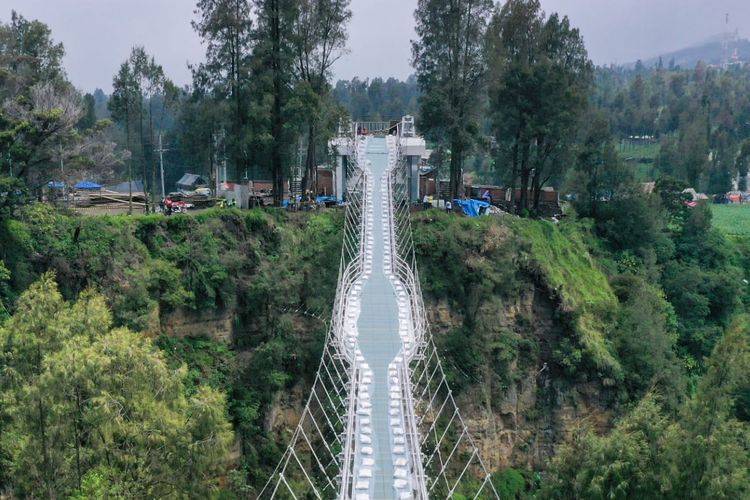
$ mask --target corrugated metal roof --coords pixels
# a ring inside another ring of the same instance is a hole
[[[177,183],[177,187],[185,187],[192,188],[198,186],[207,185],[208,183],[202,176],[197,174],[185,173],[180,179]]]

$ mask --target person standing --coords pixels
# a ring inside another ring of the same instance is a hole
[[[485,191],[482,196],[482,199],[491,205],[492,203],[492,197],[489,191],[490,190],[485,190]]]

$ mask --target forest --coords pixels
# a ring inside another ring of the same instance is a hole
[[[317,166],[331,160],[327,142],[347,120],[387,121],[411,114],[433,153],[429,160],[458,199],[467,177],[520,190],[511,213],[472,219],[433,209],[413,215],[414,242],[427,309],[451,385],[493,470],[492,482],[504,498],[750,498],[750,232],[738,226],[739,217],[710,203],[730,191],[746,191],[750,157],[750,65],[680,67],[662,60],[625,66],[594,66],[578,29],[562,14],[544,12],[538,0],[478,1],[419,0],[415,14],[416,38],[412,43],[413,76],[404,81],[387,77],[335,81],[334,65],[348,49],[349,0],[196,0],[193,28],[205,48],[205,62],[191,66],[192,84],[177,87],[147,47],[135,45],[112,78],[112,92],[74,88],[63,66],[64,47],[45,24],[12,11],[0,20],[0,498],[52,498],[255,497],[275,467],[292,432],[319,359],[335,293],[344,216],[338,209],[295,214],[278,207],[243,210],[223,207],[174,218],[152,213],[160,198],[158,146],[164,144],[165,180],[171,186],[186,170],[212,177],[226,163],[230,179],[271,179],[275,205],[283,205],[283,184],[296,175],[305,190],[315,190]],[[149,199],[144,214],[86,217],[41,201],[48,183],[92,179],[103,181],[142,180]],[[541,217],[540,194],[550,186],[563,195],[564,217],[553,221]],[[695,204],[688,188],[708,196]]]

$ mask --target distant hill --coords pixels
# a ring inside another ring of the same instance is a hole
[[[671,52],[666,53],[644,60],[643,64],[647,67],[655,66],[661,56],[665,68],[669,66],[672,60],[674,65],[684,68],[693,68],[699,60],[709,65],[722,65],[725,59],[724,40],[728,38],[728,50],[729,62],[750,62],[750,40],[741,38],[735,33],[717,35],[698,44]],[[636,63],[631,63],[626,66],[632,67]]]

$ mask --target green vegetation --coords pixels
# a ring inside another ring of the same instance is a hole
[[[333,302],[342,242],[342,212],[292,213],[280,210],[211,209],[194,216],[78,217],[33,200],[56,197],[47,181],[142,179],[151,197],[156,190],[155,139],[166,139],[168,185],[189,165],[209,178],[223,158],[231,177],[272,178],[276,205],[281,203],[295,151],[304,146],[303,190],[316,191],[316,166],[329,161],[326,144],[347,108],[356,118],[387,119],[419,109],[418,129],[430,139],[435,166],[450,165],[451,191],[458,197],[467,158],[481,177],[521,189],[514,216],[467,218],[432,210],[414,216],[415,249],[435,340],[454,394],[496,463],[511,464],[491,475],[498,492],[510,498],[749,498],[750,381],[750,213],[745,206],[687,206],[686,187],[710,194],[725,192],[750,169],[750,68],[676,67],[593,68],[580,34],[567,17],[543,12],[539,0],[478,1],[420,0],[416,13],[415,76],[404,83],[379,79],[331,84],[331,65],[345,49],[350,1],[197,0],[194,27],[207,49],[204,63],[194,66],[192,87],[178,90],[144,47],[135,47],[113,78],[113,95],[81,95],[68,81],[62,63],[64,51],[47,26],[14,13],[0,27],[0,496],[54,498],[253,497],[278,462],[320,357],[326,324],[296,310],[326,315]],[[570,202],[561,221],[538,221],[544,186],[564,189]],[[649,145],[622,146],[632,136],[648,136]],[[653,193],[640,185],[654,179]]]
[[[425,0],[418,3],[415,12],[417,40],[412,41],[412,61],[422,96],[419,101],[420,125],[422,132],[431,140],[437,140],[451,149],[449,172],[451,200],[460,197],[464,164],[467,155],[479,139],[482,101],[487,71],[482,47],[491,37],[486,37],[488,21],[495,4],[490,0],[481,0],[458,4],[442,0]],[[444,65],[446,58],[451,62]]]
[[[604,433],[585,419],[565,428],[569,435],[540,481],[533,469],[511,470],[494,476],[495,485],[513,497],[532,493],[543,498],[671,498],[742,497],[747,495],[747,441],[750,431],[748,422],[747,363],[748,324],[744,314],[747,305],[748,247],[745,239],[729,239],[712,226],[709,207],[688,208],[680,201],[680,185],[661,182],[654,195],[638,195],[627,202],[599,203],[595,218],[589,222],[574,219],[556,223],[512,217],[458,218],[436,210],[419,213],[414,220],[414,239],[426,303],[437,317],[432,328],[455,392],[469,408],[478,404],[482,411],[506,412],[522,398],[519,392],[548,368],[553,374],[546,385],[536,387],[536,402],[522,414],[537,425],[554,412],[564,391],[597,385],[598,408],[607,408],[619,417],[613,430]],[[530,312],[524,302],[530,290],[541,291],[551,304],[537,303]],[[544,315],[534,308],[553,307],[554,326],[545,325]],[[514,450],[524,450],[525,442],[520,442]],[[722,452],[707,444],[712,439]]]
[[[633,68],[617,67],[602,67],[596,69],[596,84],[592,90],[592,106],[607,116],[616,142],[628,142],[630,136],[651,136],[653,144],[619,148],[620,157],[633,159],[638,180],[656,180],[663,176],[670,176],[682,181],[699,192],[724,193],[730,190],[734,178],[747,172],[750,151],[744,114],[748,107],[747,93],[750,80],[747,67],[737,67],[728,72],[708,67],[702,62],[689,69],[666,67],[660,61],[656,66],[646,67],[638,62]]]
[[[568,157],[586,107],[593,79],[593,64],[589,59],[579,30],[573,27],[567,17],[543,12],[540,0],[509,0],[494,8],[486,35],[488,119],[492,124],[493,138],[497,145],[497,160],[495,164],[501,168],[505,184],[521,190],[514,207],[517,215],[539,214],[542,189],[553,179],[562,179],[569,164]]]
[[[266,255],[275,259],[335,261],[336,257],[316,255],[310,249],[315,245],[326,245],[326,250],[336,253],[338,242],[328,240],[337,232],[340,218],[333,213],[293,219],[281,212],[277,214],[254,211],[217,210],[205,212],[195,217],[175,217],[149,216],[73,217],[60,214],[45,204],[32,204],[19,210],[14,219],[0,221],[0,239],[3,243],[2,258],[11,275],[11,290],[23,290],[49,267],[56,270],[64,296],[73,297],[88,286],[98,286],[111,300],[117,323],[141,330],[154,326],[151,322],[161,311],[166,312],[182,307],[194,310],[210,310],[232,308],[248,294],[259,293],[259,289],[245,286],[242,277],[264,269],[261,260]],[[325,301],[331,295],[317,296],[311,294],[307,305],[319,309],[328,305]],[[304,275],[295,277],[293,264],[287,272],[289,279],[303,280]],[[324,286],[331,287],[329,276]]]
[[[660,144],[656,142],[644,144],[633,144],[624,139],[618,146],[617,151],[620,157],[628,167],[632,168],[634,176],[638,181],[643,182],[652,181],[656,179],[655,163],[660,151]]]
[[[0,298],[16,319],[23,305],[22,292],[49,270],[54,270],[62,296],[72,301],[91,288],[102,294],[112,312],[112,324],[158,336],[156,342],[171,370],[180,370],[180,379],[186,398],[197,397],[209,389],[221,394],[243,447],[240,474],[234,487],[252,490],[263,482],[281,454],[275,429],[267,429],[263,423],[278,393],[308,382],[319,360],[326,326],[318,321],[290,314],[288,310],[307,309],[325,314],[333,301],[340,255],[342,214],[332,210],[308,215],[271,211],[210,210],[197,216],[75,217],[61,214],[42,204],[32,204],[18,209],[15,218],[0,220],[0,259],[4,264],[0,285]],[[231,317],[232,335],[228,341],[211,340],[209,327],[199,337],[181,339],[159,335],[171,322],[211,315]],[[107,489],[121,483],[112,470],[94,469],[82,480],[81,493],[86,487]],[[226,479],[227,466],[220,474]]]
[[[522,351],[528,347],[517,334],[498,320],[503,306],[503,298],[511,296],[518,288],[518,272],[516,262],[516,244],[510,230],[493,219],[457,219],[437,210],[421,213],[414,221],[414,239],[423,290],[427,297],[448,302],[452,309],[462,317],[461,324],[437,336],[436,341],[446,354],[447,372],[453,390],[457,391],[483,378],[486,403],[495,395],[508,388],[514,375],[511,367]]]
[[[727,205],[713,204],[711,208],[713,216],[713,223],[715,227],[724,233],[731,236],[750,237],[750,205]]]
[[[614,316],[617,312],[617,300],[604,274],[593,261],[588,252],[578,228],[567,224],[555,225],[549,222],[516,220],[512,226],[528,248],[527,267],[529,272],[538,276],[551,295],[559,300],[561,312],[570,314],[572,327],[585,355],[596,368],[617,378],[621,377],[621,369],[609,346],[608,332]],[[575,371],[576,352],[565,353],[560,363]]]
[[[485,379],[489,392],[506,390],[514,377],[521,376],[522,368],[514,363],[530,358],[540,347],[522,336],[500,316],[525,283],[539,286],[553,299],[566,333],[555,349],[553,361],[570,375],[590,372],[617,379],[624,375],[614,350],[612,337],[618,309],[618,300],[605,275],[589,254],[579,226],[520,219],[457,219],[434,210],[416,218],[414,237],[424,290],[432,300],[447,300],[463,319],[463,326],[438,338],[453,366],[454,390],[473,382],[491,366],[495,370],[492,380]]]
[[[352,120],[357,121],[385,121],[394,120],[406,115],[415,115],[418,109],[417,99],[419,95],[416,78],[411,76],[405,81],[400,81],[394,78],[385,79],[378,77],[368,80],[362,80],[356,77],[349,81],[341,80],[336,82],[333,91],[333,97],[340,105],[345,107]]]
[[[750,362],[750,332],[746,318],[739,318],[727,331],[708,361],[708,370],[694,394],[680,410],[677,418],[673,422],[654,395],[648,395],[631,411],[626,414],[609,434],[600,437],[590,429],[580,429],[553,461],[549,476],[544,483],[542,498],[746,498],[750,493],[750,455],[747,448],[750,435],[750,422],[748,418],[748,385],[747,368]]]
[[[0,384],[0,471],[0,482],[19,497],[43,494],[53,497],[82,493],[122,498],[194,495],[205,496],[216,490],[228,467],[228,453],[233,440],[231,426],[227,417],[226,395],[206,385],[189,393],[185,368],[169,368],[161,352],[144,336],[112,325],[112,318],[103,297],[85,291],[75,303],[64,303],[51,273],[46,273],[22,295],[16,305],[16,313],[0,329],[0,371],[4,375]]]

